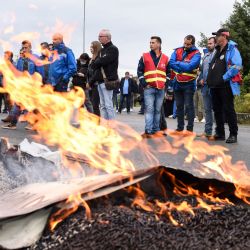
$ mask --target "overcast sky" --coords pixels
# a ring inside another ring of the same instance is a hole
[[[161,37],[163,41],[163,51],[170,56],[174,48],[181,45],[186,34],[194,34],[198,41],[200,32],[210,35],[212,31],[216,31],[220,26],[220,24],[226,20],[232,11],[235,0],[157,0],[86,0],[86,48],[88,53],[91,41],[96,40],[100,29],[107,28],[111,30],[113,43],[120,49],[120,71],[129,70],[135,73],[138,61],[143,52],[149,50],[149,39],[151,35],[157,35]],[[56,31],[61,32],[65,35],[65,44],[74,50],[76,58],[83,52],[83,13],[84,0],[1,0],[0,19],[0,54],[2,55],[3,49],[12,49],[16,54],[20,46],[20,42],[24,39],[32,39],[34,51],[38,48],[38,44],[42,41],[46,41],[50,42],[52,33]]]

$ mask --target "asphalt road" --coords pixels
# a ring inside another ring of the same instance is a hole
[[[229,154],[232,156],[233,162],[240,161],[245,161],[250,170],[250,126],[244,126],[240,125],[239,128],[238,144],[229,145],[223,142],[209,142],[209,144],[218,144],[228,148],[229,150]],[[13,144],[19,144],[25,137],[32,141],[33,137],[36,133],[32,131],[28,131],[24,129],[26,123],[19,123],[16,130],[7,130],[0,128],[0,137],[5,137],[9,138],[9,142]],[[129,115],[125,112],[120,115],[116,115],[116,119],[129,125],[134,129],[140,133],[143,133],[144,129],[144,116],[137,114],[138,109],[137,109]],[[194,131],[198,133],[203,132],[204,128],[204,124],[200,123],[195,123]],[[167,119],[168,126],[171,130],[176,128],[176,120],[171,119]],[[175,161],[179,159],[184,157],[180,154],[175,157]],[[7,115],[0,114],[1,119]],[[228,135],[228,128],[227,133]]]

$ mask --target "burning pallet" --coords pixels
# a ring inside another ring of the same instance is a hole
[[[45,166],[53,178],[47,181],[45,176],[40,181],[32,180],[3,194],[0,199],[0,246],[10,249],[31,246],[32,249],[142,249],[150,247],[154,249],[165,248],[181,249],[192,248],[207,249],[211,248],[224,249],[235,247],[242,249],[249,247],[249,225],[250,214],[249,207],[242,202],[235,194],[236,188],[234,184],[214,179],[200,179],[185,171],[162,167],[158,167],[142,169],[125,174],[103,174],[83,177],[78,179],[61,179],[52,173],[58,171],[58,165],[44,158],[32,156],[26,152],[22,152],[18,146],[9,147],[5,139],[0,143],[1,159],[4,166],[12,173],[13,163],[16,169],[20,168],[24,171],[35,165],[37,170]],[[85,164],[84,159],[80,159],[80,164]],[[68,218],[67,218],[72,212],[77,212]],[[71,156],[70,160],[77,160]]]

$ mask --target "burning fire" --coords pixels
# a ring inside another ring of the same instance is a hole
[[[27,121],[32,124],[34,128],[38,133],[37,137],[46,141],[49,146],[58,146],[65,162],[73,176],[79,175],[79,171],[84,176],[83,170],[79,165],[70,163],[65,156],[69,155],[76,158],[80,157],[87,161],[90,167],[109,173],[121,173],[127,175],[136,168],[128,156],[130,151],[137,150],[146,160],[150,166],[156,166],[160,164],[155,156],[156,152],[177,154],[182,146],[189,152],[185,162],[201,162],[203,168],[199,171],[213,171],[224,178],[227,181],[233,182],[236,188],[235,195],[249,204],[250,190],[249,186],[250,180],[250,173],[243,162],[239,162],[232,164],[230,155],[226,155],[227,149],[221,146],[215,145],[211,146],[204,142],[195,140],[195,136],[193,135],[182,137],[173,136],[173,142],[171,145],[166,139],[158,139],[157,144],[151,146],[141,139],[140,135],[132,129],[124,124],[114,121],[108,122],[101,119],[101,125],[99,118],[80,108],[84,102],[84,92],[80,89],[74,90],[68,93],[58,93],[54,92],[51,86],[42,86],[41,77],[37,74],[31,76],[26,72],[22,73],[15,70],[11,65],[4,61],[0,61],[0,72],[3,73],[5,82],[3,91],[8,92],[12,100],[19,104],[30,112],[27,117]],[[137,197],[133,203],[149,212],[156,212],[156,214],[167,214],[175,226],[179,224],[171,215],[172,210],[188,212],[193,215],[195,209],[191,205],[184,201],[178,205],[168,202],[164,203],[157,201],[152,204],[148,203],[145,198],[145,194],[137,187]],[[208,211],[221,208],[221,206],[211,205],[204,202],[201,197],[223,204],[230,204],[229,200],[219,200],[215,197],[217,193],[213,190],[208,194],[200,194],[197,190],[179,183],[173,179],[175,186],[175,193],[179,195],[193,195],[197,196],[198,207],[206,208]],[[73,208],[60,210],[52,217],[51,226],[52,230],[61,221],[70,214],[74,212],[81,203],[85,207],[90,216],[90,211],[86,203],[82,199],[80,194],[68,198],[67,204],[74,204]],[[80,127],[78,128],[73,127],[70,122],[73,110],[78,110]],[[37,109],[40,112],[32,112]]]

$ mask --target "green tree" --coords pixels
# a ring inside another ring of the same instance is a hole
[[[202,48],[206,48],[207,46],[208,38],[205,34],[201,32],[200,35],[200,40],[198,42],[198,46]]]
[[[228,19],[223,25],[223,27],[229,28],[231,39],[238,43],[238,47],[242,56],[244,69],[243,67],[243,69],[244,75],[248,75],[250,71],[250,0],[243,0],[240,2],[235,2],[233,11],[229,18]]]

